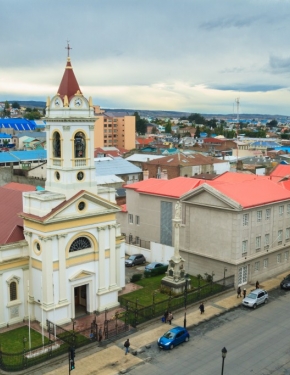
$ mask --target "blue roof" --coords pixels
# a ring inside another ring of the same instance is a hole
[[[143,171],[138,167],[126,160],[120,157],[116,157],[113,159],[105,157],[106,158],[99,158],[95,159],[96,175],[96,176],[117,175],[127,174],[140,173]]]
[[[0,119],[0,128],[12,128],[19,131],[26,130],[34,130],[36,126],[35,122],[22,118],[10,118],[6,119]]]
[[[39,160],[46,160],[47,158],[47,154],[46,150],[39,149],[41,150],[23,151],[22,151],[0,152],[0,163],[18,162],[22,161]]]
[[[260,146],[270,148],[278,147],[281,146],[277,143],[272,141],[257,141],[250,144],[251,148],[252,147]]]
[[[12,137],[12,135],[4,133],[0,133],[0,138],[3,138],[1,139],[6,138],[7,138],[11,139]]]

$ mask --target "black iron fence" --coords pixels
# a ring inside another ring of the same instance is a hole
[[[185,289],[184,293],[173,296],[168,294],[168,298],[160,302],[155,303],[153,299],[151,306],[141,306],[136,299],[136,302],[127,300],[125,295],[119,297],[119,302],[122,307],[125,308],[128,314],[128,324],[135,328],[140,324],[155,318],[163,316],[165,311],[174,311],[176,310],[206,299],[214,295],[230,289],[234,287],[234,276],[230,276],[220,280],[211,282],[205,285],[190,289],[186,288]]]
[[[9,372],[20,371],[46,361],[57,356],[68,353],[69,348],[73,347],[76,349],[96,341],[100,340],[99,331],[101,325],[102,339],[113,339],[127,332],[131,328],[128,324],[127,311],[116,312],[114,316],[110,319],[108,319],[108,312],[106,309],[104,322],[100,325],[97,324],[96,317],[94,314],[91,315],[93,320],[84,322],[80,327],[74,325],[72,330],[57,325],[52,322],[47,320],[47,334],[46,343],[38,347],[34,347],[28,350],[24,350],[18,353],[6,353],[0,349],[0,369]]]

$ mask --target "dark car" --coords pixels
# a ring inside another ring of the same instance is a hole
[[[130,266],[132,267],[139,264],[145,264],[146,262],[146,260],[143,254],[134,254],[129,257],[129,258],[125,260],[125,266]]]
[[[171,329],[158,339],[157,343],[160,348],[167,349],[173,349],[173,348],[181,343],[189,341],[189,337],[190,337],[189,333],[186,328],[185,328],[178,326]]]
[[[153,262],[145,266],[145,271],[151,272],[152,269],[156,269],[156,268],[165,266],[165,264],[156,262]]]
[[[281,289],[290,290],[290,275],[288,275],[281,281],[280,286]]]

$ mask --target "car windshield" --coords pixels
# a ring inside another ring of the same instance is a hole
[[[174,334],[170,331],[167,332],[162,336],[168,339],[173,339],[174,338]]]
[[[131,256],[127,259],[132,260],[136,259],[135,258],[135,256]]]
[[[251,293],[246,297],[252,299],[256,299],[257,297],[257,295],[253,293]]]

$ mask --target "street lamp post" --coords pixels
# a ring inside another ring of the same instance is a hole
[[[224,373],[224,361],[226,357],[227,351],[225,347],[224,347],[221,352],[222,352],[222,368],[221,375],[225,374]]]

